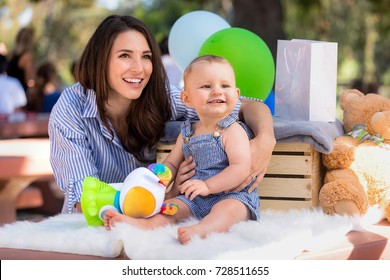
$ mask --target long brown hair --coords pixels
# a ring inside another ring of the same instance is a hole
[[[12,50],[11,50],[9,59],[12,59],[13,57],[20,56],[26,52],[32,51],[34,42],[34,29],[28,27],[24,27],[19,30],[15,39],[15,43]]]
[[[76,67],[76,76],[78,80],[85,89],[93,89],[96,93],[97,106],[99,114],[103,122],[113,136],[113,132],[108,124],[108,119],[105,113],[105,106],[108,100],[109,92],[108,76],[107,72],[111,48],[118,34],[131,30],[135,30],[144,35],[152,52],[152,60],[153,70],[149,81],[139,98],[132,101],[127,113],[124,117],[128,126],[127,136],[124,145],[125,149],[131,153],[140,161],[147,161],[143,157],[143,147],[153,148],[164,134],[165,124],[171,117],[171,111],[170,100],[167,91],[167,76],[164,68],[162,62],[158,44],[152,34],[142,21],[130,16],[124,16],[112,15],[104,19],[90,39]]]

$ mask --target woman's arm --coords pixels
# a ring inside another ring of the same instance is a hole
[[[93,160],[87,142],[81,139],[71,138],[65,136],[60,126],[51,121],[49,123],[49,131],[51,148],[50,157],[50,161],[56,181],[60,189],[64,191],[65,199],[64,204],[66,204],[64,209],[67,213],[71,213],[75,211],[75,206],[78,211],[82,211],[79,204],[81,198],[83,181],[86,176],[97,176],[97,168],[92,164]]]
[[[175,145],[170,152],[163,162],[171,171],[172,173],[172,179],[175,183],[177,180],[177,176],[179,176],[178,169],[179,171],[179,166],[181,165],[184,160],[184,156],[181,149],[182,143],[182,139],[181,132],[177,138]],[[177,189],[178,184],[173,183],[173,187],[170,191],[169,197],[173,197],[179,194],[178,187]],[[182,182],[182,179],[180,179],[179,182]],[[172,184],[170,182],[168,185]],[[179,175],[182,176],[182,174]]]
[[[82,112],[76,89],[72,87],[68,87],[63,93],[51,112],[49,122],[48,129],[50,141],[50,161],[57,184],[64,192],[65,198],[63,211],[69,213],[75,212],[74,205],[80,201],[82,190],[82,185],[85,177],[90,176],[98,177],[98,169],[93,158],[89,138],[86,134],[86,130],[83,123]]]
[[[240,116],[247,125],[251,128],[255,135],[255,138],[250,141],[251,157],[251,170],[248,177],[236,190],[240,190],[247,186],[252,181],[254,177],[256,177],[256,181],[249,190],[250,193],[260,183],[266,172],[276,141],[274,134],[273,122],[272,115],[267,105],[261,102],[242,99]]]

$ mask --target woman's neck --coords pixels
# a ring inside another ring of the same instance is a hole
[[[116,98],[112,97],[108,99],[108,100],[105,107],[107,117],[111,120],[109,121],[119,123],[125,121],[128,110],[131,103],[131,100],[129,100],[121,98]]]
[[[126,118],[127,114],[131,101],[126,103],[127,102],[117,102],[114,100],[109,100],[107,104],[106,105],[106,115],[107,117],[110,121],[112,125],[115,132],[121,141],[123,143],[124,143],[127,133],[128,127],[126,122]]]

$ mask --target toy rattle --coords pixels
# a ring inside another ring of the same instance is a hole
[[[148,168],[140,167],[131,172],[126,178],[123,183],[108,184],[93,177],[85,177],[83,184],[83,192],[81,198],[81,205],[83,213],[88,225],[95,226],[103,225],[103,218],[108,209],[112,209],[129,216],[137,218],[147,218],[159,213],[170,215],[176,214],[178,210],[178,204],[163,204],[167,184],[171,181],[172,173],[168,167],[160,163],[148,165]]]

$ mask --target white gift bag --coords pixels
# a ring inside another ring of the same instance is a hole
[[[275,116],[290,120],[334,122],[336,118],[336,98],[337,76],[337,43],[329,42],[302,40],[295,39],[290,41],[286,40],[278,40],[276,71],[275,90]]]

